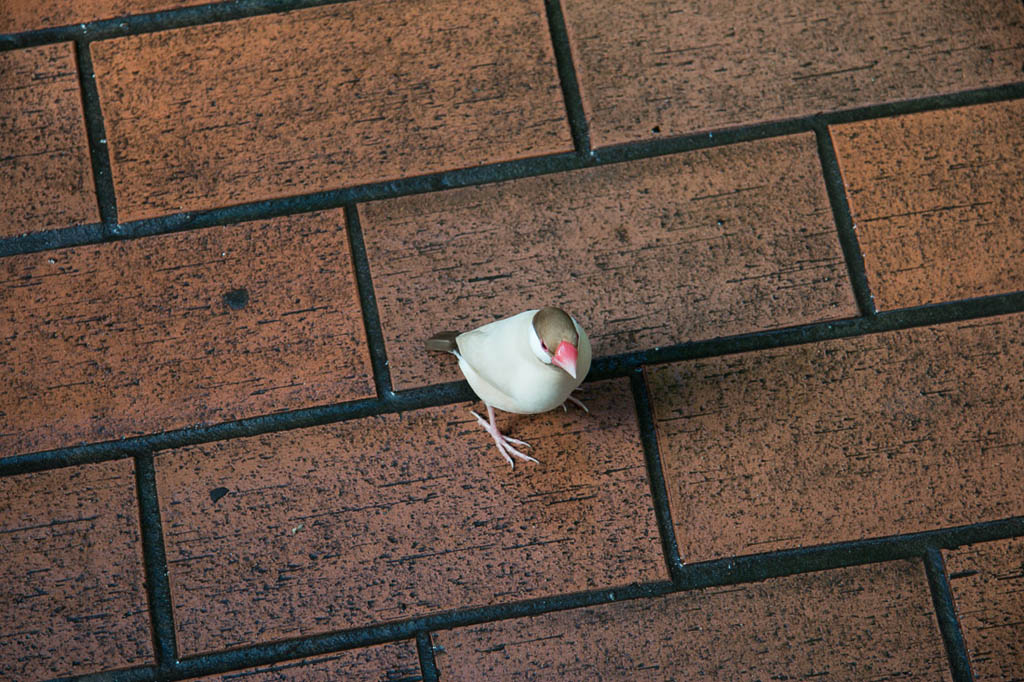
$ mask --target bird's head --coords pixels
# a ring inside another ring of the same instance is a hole
[[[560,308],[546,307],[539,310],[533,318],[530,333],[530,345],[535,355],[546,364],[551,364],[563,370],[575,379],[577,375],[577,361],[579,336],[572,318]]]

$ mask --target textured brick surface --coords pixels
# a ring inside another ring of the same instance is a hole
[[[349,682],[417,682],[422,679],[415,643],[406,641],[380,645],[313,658],[285,662],[200,678],[195,678],[193,682],[231,682],[241,679],[247,682],[334,682],[338,680]]]
[[[588,331],[597,356],[857,314],[820,169],[813,135],[805,134],[504,183],[372,203],[361,207],[361,218],[394,386],[402,388],[461,378],[454,360],[421,351],[424,338],[444,329],[464,330],[535,306],[560,305],[577,317]]]
[[[0,450],[4,455],[238,418],[371,396],[373,385],[342,211],[331,211],[107,244],[18,256],[0,261],[0,339],[6,350],[0,361]]]
[[[36,0],[5,0],[0,5],[0,33],[15,32],[72,24],[165,10],[194,5],[205,4],[207,0],[47,0],[43,3]]]
[[[1022,379],[1024,314],[655,367],[647,371],[675,529],[683,559],[690,561],[953,526],[1024,514],[1024,480],[1019,465],[1024,452],[1024,383]]]
[[[0,238],[31,232],[99,221],[99,217],[78,82],[77,68],[72,43],[62,43],[0,53],[0,176],[2,183],[0,194]]]
[[[453,0],[423,2],[371,0],[98,42],[92,48],[111,148],[111,158],[122,220],[129,220],[184,210],[207,208],[328,189],[571,149],[572,145],[541,0],[458,3]]]
[[[1024,101],[1018,100],[845,124],[831,129],[876,306],[881,309],[904,307],[1024,289],[1024,168]]]
[[[144,581],[133,464],[129,459],[0,479],[0,680],[33,680],[152,663],[152,646]]]
[[[1015,0],[908,0],[882,4],[869,0],[829,3],[812,0],[770,0],[758,3],[689,2],[593,0],[564,0],[563,7],[593,142],[596,146],[812,114],[819,112],[1019,81],[1024,60],[1024,7]]]
[[[1024,539],[1017,538],[1002,541],[983,543],[944,552],[947,569],[959,619],[968,650],[972,671],[979,682],[1024,679]]]
[[[509,468],[463,404],[185,448],[157,458],[157,477],[179,645],[186,654],[411,617],[454,609],[666,578],[628,382],[619,380],[594,384],[585,396],[593,415],[556,412],[527,417],[502,416],[505,432],[531,442],[542,464]]]
[[[823,679],[838,680],[950,680],[923,569],[917,561],[865,566],[770,580],[763,583],[718,588],[648,600],[637,600],[439,632],[432,635],[441,679],[446,681],[495,679],[520,680],[771,680]]]

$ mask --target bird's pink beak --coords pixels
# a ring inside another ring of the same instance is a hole
[[[577,348],[567,341],[562,341],[559,345],[552,359],[552,363],[565,371],[574,379],[576,378],[577,362],[578,353]]]

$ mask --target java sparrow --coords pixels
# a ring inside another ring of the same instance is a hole
[[[514,467],[513,456],[526,461],[538,462],[513,446],[530,447],[528,443],[503,435],[496,425],[494,408],[518,414],[534,414],[551,410],[569,400],[587,410],[571,393],[582,383],[590,368],[592,355],[590,342],[582,327],[563,310],[552,306],[536,310],[529,310],[464,333],[444,332],[435,335],[425,342],[429,350],[452,352],[458,359],[460,368],[472,389],[487,407],[488,421],[477,413],[471,412],[493,438],[499,450],[509,464]]]

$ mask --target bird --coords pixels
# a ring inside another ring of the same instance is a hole
[[[470,386],[487,408],[488,420],[471,410],[477,421],[493,439],[507,463],[514,469],[516,459],[537,463],[537,459],[522,452],[516,446],[531,448],[527,442],[503,435],[496,424],[494,409],[519,414],[535,414],[549,411],[570,401],[589,412],[584,404],[570,394],[583,382],[590,369],[592,354],[590,341],[580,324],[562,309],[550,306],[522,312],[463,333],[447,331],[433,335],[425,343],[427,350],[450,352],[456,356],[461,370]]]

